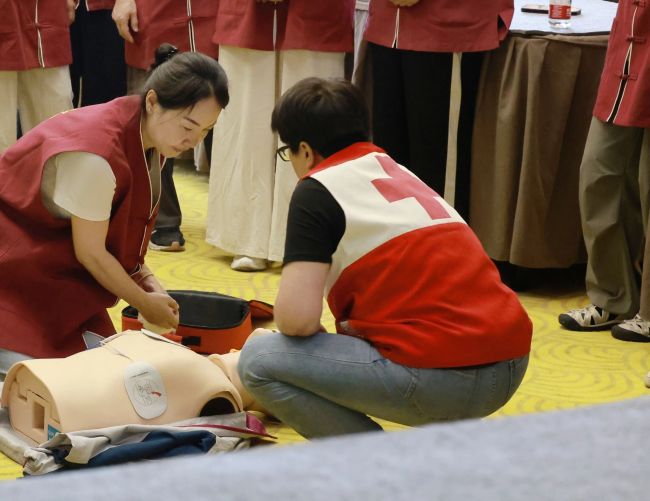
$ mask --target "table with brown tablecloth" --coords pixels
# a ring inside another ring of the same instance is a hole
[[[486,54],[479,88],[473,137],[470,223],[491,258],[530,268],[567,267],[586,259],[580,224],[578,197],[579,169],[606,51],[608,35],[555,34],[531,31],[521,32],[513,31],[497,50]],[[600,2],[610,8],[608,14],[613,17],[612,3]]]

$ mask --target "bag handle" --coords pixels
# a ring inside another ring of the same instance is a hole
[[[274,317],[274,307],[270,304],[262,301],[256,300],[250,300],[249,303],[252,319],[267,320],[272,320]]]

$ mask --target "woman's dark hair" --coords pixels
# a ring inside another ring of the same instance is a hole
[[[220,107],[225,108],[229,102],[228,81],[224,71],[217,61],[203,54],[194,52],[179,52],[177,48],[170,44],[166,43],[157,48],[155,55],[155,62],[152,66],[148,77],[141,91],[143,106],[145,106],[145,97],[149,90],[154,90],[160,105],[167,109],[183,109],[192,106],[202,99],[214,96]]]
[[[279,133],[280,139],[290,147],[293,152],[297,151],[301,141],[305,141],[324,158],[356,142],[369,141],[370,129],[368,108],[363,94],[350,82],[340,79],[307,78],[297,83],[282,95],[275,107],[272,116],[272,129]]]

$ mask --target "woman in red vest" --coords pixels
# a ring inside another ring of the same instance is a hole
[[[220,60],[232,84],[232,103],[215,130],[211,168],[206,237],[208,242],[234,255],[231,267],[238,270],[249,271],[264,269],[267,261],[282,261],[288,201],[296,179],[288,164],[276,160],[273,153],[277,146],[277,138],[269,128],[269,119],[277,97],[294,83],[308,76],[343,77],[345,53],[353,50],[353,32],[354,0],[220,0],[213,41],[220,46]]]
[[[452,64],[452,53],[461,53],[461,72],[462,98],[458,126],[455,207],[466,220],[469,212],[469,191],[471,160],[471,140],[476,96],[483,52],[496,48],[506,35],[513,15],[513,0],[371,0],[365,38],[368,42],[372,60],[373,109],[373,140],[399,162],[409,166],[427,185],[443,196],[445,187]]]
[[[504,405],[519,386],[526,370],[533,326],[515,293],[502,284],[499,274],[476,237],[456,211],[424,183],[369,141],[369,117],[363,95],[348,82],[312,78],[301,81],[284,94],[273,112],[272,125],[286,144],[277,153],[290,161],[300,179],[290,202],[283,270],[275,308],[275,320],[280,332],[250,338],[241,351],[238,369],[241,379],[256,401],[307,438],[382,429],[370,416],[408,425],[486,416]],[[336,323],[336,335],[323,332],[320,323],[324,293]]]
[[[109,336],[115,331],[106,310],[120,298],[137,308],[150,323],[172,328],[178,324],[178,306],[148,269],[144,260],[149,239],[158,209],[160,190],[160,156],[173,157],[201,141],[214,124],[229,98],[225,73],[214,59],[195,53],[183,53],[170,58],[175,49],[169,45],[160,48],[157,55],[158,67],[152,72],[140,95],[118,98],[108,103],[84,108],[57,115],[26,134],[0,158],[0,226],[4,230],[0,242],[0,307],[0,361],[10,362],[18,357],[56,357],[69,355],[83,348],[81,334],[85,329]]]
[[[210,0],[116,0],[113,15],[118,31],[125,41],[125,55],[127,66],[127,88],[129,94],[138,93],[146,78],[153,61],[154,49],[162,43],[170,43],[182,51],[200,52],[216,59],[218,54],[218,48],[211,40],[213,34],[218,1]],[[162,190],[160,210],[150,244],[150,249],[166,251],[184,251],[185,240],[180,228],[182,221],[182,214],[173,179],[174,160],[169,158],[162,173]],[[205,141],[206,152],[211,149],[211,134]]]

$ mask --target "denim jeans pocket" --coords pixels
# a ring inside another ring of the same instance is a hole
[[[411,398],[417,386],[419,377],[418,370],[394,363],[386,359],[381,359],[374,362],[377,376],[382,382],[388,392],[397,396],[403,399],[407,399]]]
[[[518,359],[511,360],[509,363],[510,369],[510,385],[507,396],[506,401],[507,403],[510,400],[521,384],[526,372],[529,360],[529,355],[527,355]]]

